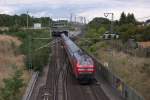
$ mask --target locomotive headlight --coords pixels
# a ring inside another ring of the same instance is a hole
[[[87,70],[83,68],[79,68],[78,71],[84,71]]]
[[[92,68],[79,68],[78,71],[94,71],[94,69]]]
[[[93,71],[93,69],[91,67],[90,69],[86,69],[89,71]]]

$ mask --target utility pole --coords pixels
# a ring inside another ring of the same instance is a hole
[[[28,28],[28,26],[29,22],[28,21],[29,19],[28,16],[29,18],[28,14],[29,12],[27,10],[27,30]]]
[[[104,13],[104,16],[107,17],[109,16],[107,15],[111,15],[111,21],[110,32],[113,33],[113,25],[114,13]]]
[[[52,23],[51,17],[49,17],[49,27],[51,27]]]
[[[31,71],[32,67],[32,57],[31,52],[32,54],[31,50],[31,46],[32,40],[31,35],[28,30],[29,26],[29,14],[28,16],[29,11],[27,11],[27,24],[26,28],[27,26],[28,38],[28,67]]]
[[[81,16],[81,23],[84,24],[84,17]]]
[[[75,15],[75,25],[77,21],[77,17]]]
[[[32,69],[32,55],[31,52],[32,54],[31,50],[31,46],[32,40],[31,35],[32,34],[28,33],[28,65],[29,69]]]
[[[82,16],[79,16],[79,23],[83,24],[82,23]]]
[[[71,12],[70,17],[70,21],[72,24],[72,19],[73,15]]]
[[[84,16],[84,24],[86,24],[86,18]]]
[[[50,16],[49,19],[49,26],[50,36],[51,38],[52,32],[52,21]]]

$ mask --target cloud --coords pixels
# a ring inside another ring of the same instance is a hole
[[[119,19],[121,11],[125,11],[126,13],[131,12],[129,13],[133,13],[138,17],[136,18],[147,16],[149,16],[150,12],[149,13],[150,5],[150,1],[148,0],[107,0],[0,0],[0,13],[11,14],[17,14],[26,13],[27,9],[30,13],[29,14],[33,16],[39,17],[44,16],[51,16],[55,18],[60,17],[65,17],[69,18],[70,14],[71,13],[72,13],[79,16],[84,16],[88,18],[88,20],[90,20],[95,17],[102,16],[100,17],[104,17],[103,13],[106,12],[113,12],[115,15],[114,19]]]
[[[90,20],[94,18],[95,17],[105,17],[104,14],[105,13],[114,13],[114,19],[117,20],[120,18],[120,14],[123,12],[127,13],[125,14],[130,13],[134,13],[134,14],[137,19],[138,20],[142,21],[147,19],[142,19],[142,17],[149,16],[150,16],[150,10],[149,12],[150,7],[150,5],[149,7],[150,2],[147,2],[147,0],[142,0],[144,1],[140,0],[142,1],[138,0],[141,2],[132,2],[134,1],[129,2],[129,0],[127,0],[123,2],[119,1],[115,1],[115,3],[111,4],[107,4],[106,6],[108,7],[96,7],[89,10],[87,10],[83,12],[78,13],[79,16],[85,16]],[[108,16],[108,18],[111,18],[111,16]]]

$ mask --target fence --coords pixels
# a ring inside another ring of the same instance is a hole
[[[29,100],[32,93],[33,89],[38,77],[39,73],[40,72],[33,72],[33,74],[30,81],[29,81],[28,85],[26,89],[26,91],[22,99],[23,100]]]
[[[123,99],[128,100],[144,100],[144,98],[133,89],[124,83],[121,79],[108,69],[104,66],[93,56],[92,55],[87,53],[83,48],[82,50],[84,51],[90,56],[92,57],[94,61],[98,71],[100,73],[100,77],[101,77],[110,84],[114,91],[118,92],[118,93]]]
[[[112,40],[108,41],[110,40],[107,41],[105,42],[111,46],[111,48],[117,49],[115,50],[119,51],[123,51],[125,53],[129,54],[133,56],[144,57],[150,57],[150,49],[148,48],[138,48],[140,47],[136,48],[133,48],[128,46],[128,44],[124,44],[120,41],[116,40],[118,41],[113,40],[115,41]]]

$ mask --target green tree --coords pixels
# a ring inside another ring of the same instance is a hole
[[[107,19],[102,17],[98,17],[94,18],[88,25],[88,28],[92,28],[98,30],[100,28],[98,27],[104,26],[102,27],[108,28],[110,23],[111,22]]]
[[[135,24],[136,22],[136,20],[133,13],[132,14],[128,13],[127,17],[126,21],[127,19],[127,23],[130,23]]]
[[[119,19],[120,24],[126,24],[127,18],[125,13],[123,11],[121,14],[120,21]]]
[[[96,35],[97,37],[97,34],[96,29],[92,28],[89,28],[86,34],[85,33],[85,37],[90,38],[95,38]]]
[[[27,14],[23,14],[19,15],[21,16],[17,15],[12,16],[4,14],[0,14],[0,26],[15,27],[13,26],[17,27],[15,26],[20,27],[26,27],[27,23]],[[33,26],[33,23],[40,23],[43,24],[41,25],[45,27],[49,26],[49,21],[53,21],[48,17],[46,17],[36,18],[32,17],[29,15],[28,14],[29,26]]]
[[[120,34],[123,41],[127,41],[130,37],[131,38],[135,37],[135,34],[137,29],[135,25],[133,24],[124,24],[120,26],[118,30],[118,31]]]
[[[150,39],[150,26],[146,26],[143,32],[143,34],[141,34],[141,40],[145,41],[149,41]]]
[[[106,31],[106,30],[104,27],[100,27],[98,30],[98,32],[99,36],[105,33]]]
[[[19,96],[20,98],[19,92],[20,94],[20,89],[23,87],[24,83],[23,84],[23,79],[21,79],[22,73],[20,70],[16,70],[15,74],[11,77],[13,78],[4,79],[4,84],[5,86],[4,87],[0,89],[0,95],[1,93],[0,100],[20,100]]]

